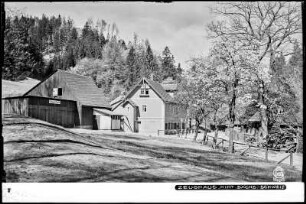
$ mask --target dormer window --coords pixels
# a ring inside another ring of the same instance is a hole
[[[149,89],[147,88],[141,88],[141,91],[140,96],[149,96]]]

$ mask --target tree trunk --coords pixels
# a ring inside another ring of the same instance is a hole
[[[262,82],[259,87],[259,103],[260,107],[261,123],[261,131],[260,131],[264,139],[265,138],[266,138],[268,134],[268,120],[266,111],[267,107],[264,104],[263,94],[264,90],[264,86],[263,82]]]
[[[195,134],[193,140],[195,143],[198,135],[199,125],[200,125],[198,121],[196,123]]]
[[[216,128],[214,136],[214,148],[216,148],[218,136],[218,128],[216,125]]]
[[[259,96],[258,101],[260,106],[261,124],[261,131],[262,137],[266,139],[268,135],[268,122],[267,111],[267,107],[264,102],[264,96],[263,98],[264,92],[264,83],[262,80],[261,83],[259,85]],[[273,64],[275,61],[275,54],[271,47],[270,50],[270,69],[273,69]]]
[[[238,84],[238,79],[236,78],[233,84],[233,93],[229,106],[229,119],[230,123],[229,128],[229,147],[228,152],[230,153],[234,153],[234,146],[233,142],[234,136],[234,130],[235,116],[234,109],[235,111],[236,94],[236,88]]]
[[[218,132],[217,117],[217,110],[214,115],[214,120],[215,128],[215,132],[213,142],[214,148],[216,148],[218,136]]]
[[[207,132],[206,127],[207,129],[206,120],[205,118],[205,124],[204,122],[205,126],[204,135],[203,134],[202,144],[204,144],[207,138]]]
[[[229,147],[228,152],[230,153],[234,153],[234,145],[233,141],[234,137],[234,125],[232,124],[230,124],[229,129]]]

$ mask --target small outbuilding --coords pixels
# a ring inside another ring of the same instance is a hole
[[[123,130],[123,115],[113,113],[112,111],[105,109],[98,108],[94,108],[94,112],[93,112],[95,119],[96,122],[95,123],[93,129],[112,130]]]

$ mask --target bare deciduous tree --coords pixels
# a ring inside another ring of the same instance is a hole
[[[289,44],[293,43],[294,39],[298,37],[302,30],[301,17],[301,2],[261,2],[222,2],[215,8],[211,10],[221,18],[221,19],[212,23],[207,26],[210,39],[211,38],[222,38],[224,41],[230,39],[241,42],[243,45],[252,46],[259,51],[259,63],[266,61],[271,68],[275,58],[275,55],[281,52],[285,55],[291,54],[290,49],[287,48]],[[258,104],[261,108],[261,121],[262,133],[264,137],[268,134],[268,130],[267,126],[268,122],[265,103],[265,81],[259,78],[258,81]]]

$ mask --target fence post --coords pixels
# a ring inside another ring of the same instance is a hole
[[[268,148],[266,148],[265,155],[265,160],[268,161]]]
[[[293,166],[293,153],[290,153],[290,166]]]
[[[222,137],[222,152],[224,148],[223,142],[224,144],[224,139]]]

